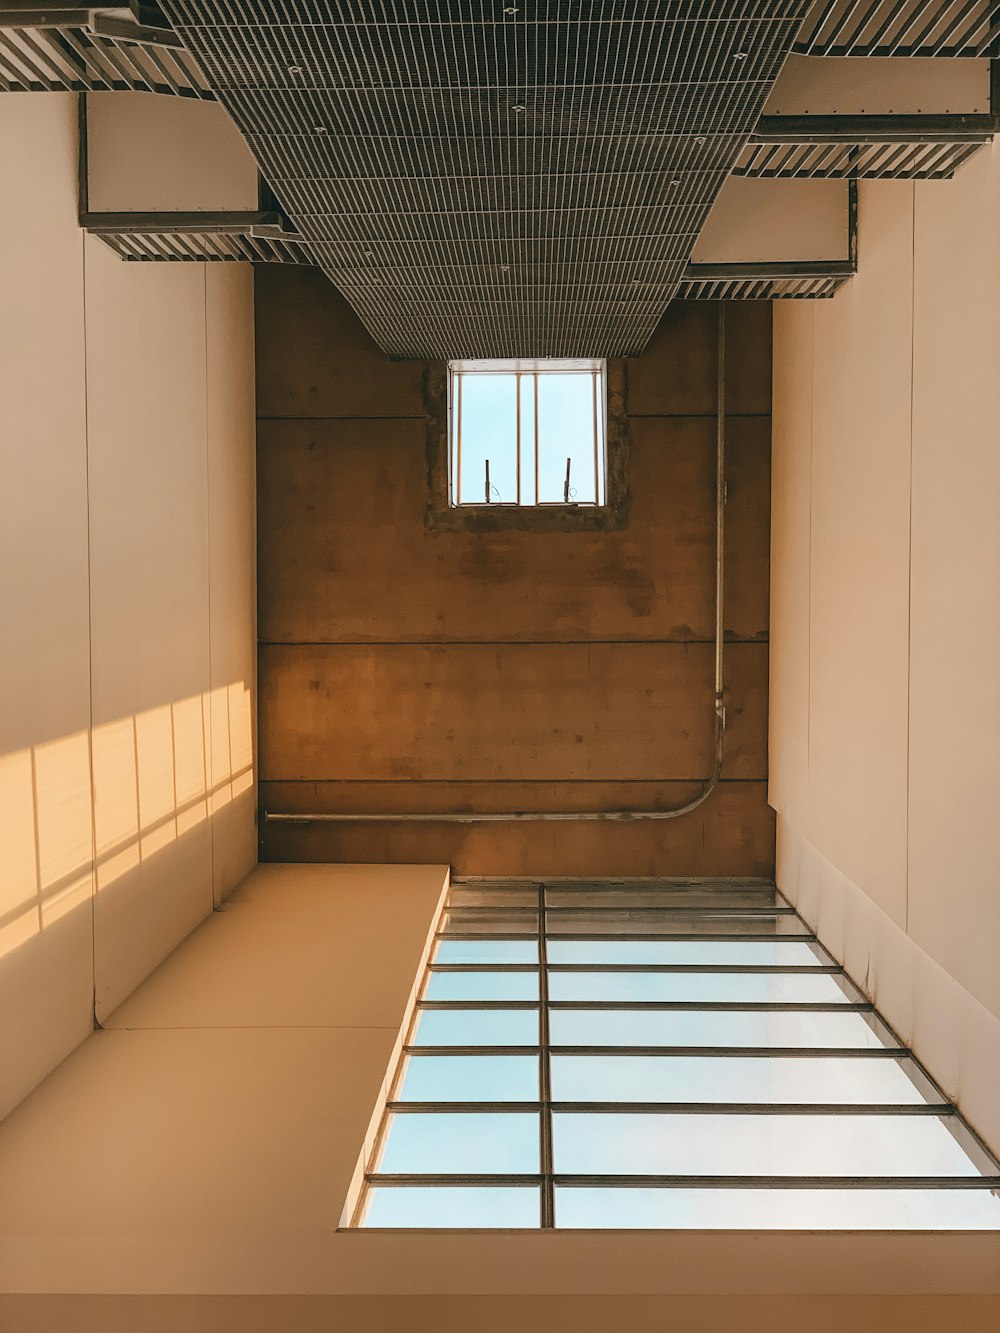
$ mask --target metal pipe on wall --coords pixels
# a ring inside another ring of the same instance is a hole
[[[724,683],[725,539],[726,481],[726,404],[725,389],[726,347],[725,302],[718,303],[717,403],[716,410],[716,523],[714,667],[714,759],[712,772],[697,795],[680,806],[660,810],[569,811],[453,812],[360,813],[326,812],[264,812],[264,823],[308,824],[315,823],[433,823],[466,824],[513,822],[639,821],[675,819],[692,812],[705,802],[718,786],[722,772],[726,723]]]

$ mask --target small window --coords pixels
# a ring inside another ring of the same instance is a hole
[[[535,507],[560,506],[601,507],[607,502],[605,361],[601,360],[499,360],[495,361],[457,361],[449,363],[449,494],[451,506]]]

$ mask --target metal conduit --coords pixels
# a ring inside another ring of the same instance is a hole
[[[457,823],[466,824],[541,821],[619,821],[676,819],[695,810],[707,800],[719,783],[723,765],[726,718],[724,691],[724,610],[726,478],[725,474],[726,424],[725,370],[726,366],[725,302],[718,306],[718,347],[717,370],[715,620],[714,643],[714,762],[712,772],[697,795],[680,806],[657,810],[571,811],[451,812],[361,813],[322,812],[310,813],[264,812],[264,822],[293,824],[373,822],[378,823]]]

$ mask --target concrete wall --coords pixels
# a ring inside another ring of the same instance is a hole
[[[125,264],[77,226],[77,102],[75,96],[0,96],[0,177],[11,202],[0,220],[0,453],[0,635],[0,1010],[14,1016],[0,1032],[0,1114],[9,1109],[81,1040],[120,1002],[255,864],[254,734],[254,621],[252,287],[244,268]]]
[[[775,318],[771,731],[771,801],[778,814],[778,880],[994,1147],[1000,1146],[1000,903],[992,814],[1000,779],[1000,708],[995,683],[1000,675],[1000,523],[1000,452],[997,448],[1000,390],[995,364],[994,305],[1000,282],[1000,147],[985,148],[950,182],[861,185],[858,277],[828,303],[778,306]]]
[[[6,1333],[211,1331],[444,1330],[659,1330],[677,1323],[698,1333],[832,1333],[847,1326],[865,1333],[914,1333],[946,1327],[960,1333],[994,1329],[1000,1309],[1000,1235],[995,1233],[615,1232],[338,1232],[337,1225],[357,1157],[407,1016],[447,876],[445,866],[261,866],[60,1069],[0,1126],[0,1321]]]
[[[713,765],[713,708],[715,409],[717,306],[673,306],[644,357],[611,368],[612,407],[627,414],[629,503],[621,527],[587,532],[555,512],[527,514],[491,531],[429,520],[428,415],[442,368],[385,360],[322,274],[271,266],[256,273],[258,371],[261,744],[262,805],[268,810],[386,811],[651,808],[680,804],[696,794]],[[462,873],[593,874],[770,874],[774,832],[766,801],[767,554],[770,418],[770,307],[739,303],[728,308],[728,568],[726,622],[730,730],[722,786],[698,812],[670,823],[264,826],[264,850],[268,859],[446,862]]]

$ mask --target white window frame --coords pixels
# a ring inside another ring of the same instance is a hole
[[[605,359],[545,359],[457,360],[448,363],[448,506],[458,509],[598,509],[606,507],[608,489],[607,368]],[[578,500],[566,494],[558,501],[539,501],[539,437],[538,382],[546,374],[577,374],[590,377],[593,383],[593,420],[594,500]],[[488,496],[484,474],[481,498],[462,499],[462,382],[465,375],[490,375],[516,376],[516,438],[515,442],[516,498],[512,500],[492,500]],[[534,499],[526,498],[528,487],[524,484],[522,459],[526,451],[522,439],[522,404],[526,393],[533,394],[533,443],[527,452],[534,460]]]

